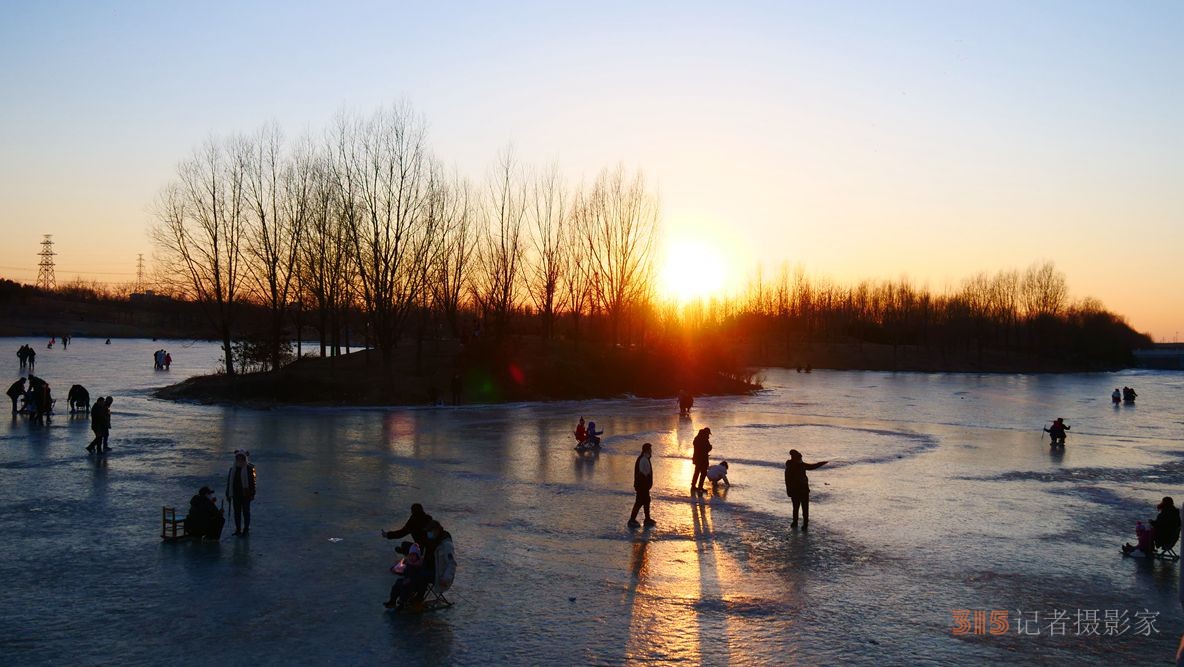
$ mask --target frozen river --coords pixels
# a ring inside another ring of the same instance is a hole
[[[174,341],[76,339],[67,350],[45,350],[45,341],[0,339],[9,383],[18,376],[15,348],[25,342],[37,344],[37,375],[50,382],[59,401],[59,416],[45,429],[20,420],[0,420],[0,581],[0,663],[96,662],[206,664],[664,663],[1063,664],[1170,663],[1183,626],[1176,565],[1122,558],[1118,549],[1164,494],[1184,502],[1184,374],[1160,372],[1033,376],[766,371],[764,392],[750,397],[698,398],[690,420],[680,420],[673,401],[617,400],[449,408],[252,410],[169,403],[148,397],[149,390],[218,367],[217,345]],[[419,502],[453,534],[459,565],[450,610],[400,616],[384,611],[393,546],[378,531],[400,527],[412,502]],[[184,507],[200,485],[222,490],[234,448],[250,449],[260,477],[250,538],[235,538],[230,526],[219,544],[162,544],[158,536],[161,505]],[[790,447],[831,464],[812,473],[811,532],[791,532],[781,472]],[[89,422],[65,415],[65,392],[73,382],[114,398],[110,455],[88,456]],[[704,425],[712,428],[713,459],[730,461],[732,488],[696,501],[689,496],[691,438]],[[627,530],[634,457],[647,439],[655,444],[654,530]],[[1007,611],[1008,632],[954,634],[954,610]],[[599,456],[578,456],[568,433],[580,415],[598,422],[607,435]],[[1052,452],[1040,427],[1060,415],[1073,427],[1064,453]],[[1127,384],[1141,393],[1137,406],[1113,408],[1109,392]],[[152,370],[151,351],[169,349],[175,362],[169,373]],[[1076,624],[1093,610],[1100,624]]]

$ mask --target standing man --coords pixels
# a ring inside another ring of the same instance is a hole
[[[796,528],[798,524],[798,513],[800,505],[802,512],[802,531],[808,530],[809,512],[809,489],[806,471],[816,469],[829,462],[823,461],[815,463],[805,463],[800,452],[794,448],[790,452],[790,459],[786,461],[785,478],[787,496],[791,499],[793,508],[793,518],[791,526]]]
[[[705,493],[704,485],[709,467],[709,453],[712,448],[709,439],[711,432],[710,428],[702,428],[694,438],[692,461],[694,465],[694,471],[691,486],[691,493]]]
[[[631,528],[637,528],[641,525],[637,521],[638,511],[643,508],[645,517],[644,523],[648,528],[657,524],[650,516],[650,490],[653,484],[653,471],[651,462],[652,450],[651,443],[645,442],[640,453],[635,462],[634,477],[634,485],[636,497],[628,525]]]
[[[101,452],[109,451],[110,447],[108,442],[111,423],[111,406],[114,399],[110,396],[105,398],[100,396],[91,410],[91,427],[96,436],[87,448],[88,452],[94,451]]]
[[[233,535],[246,537],[249,533],[250,517],[250,505],[256,494],[256,473],[254,465],[247,462],[248,451],[243,450],[235,450],[235,465],[229,469],[226,489],[224,497],[231,500],[234,511],[234,517],[236,529]]]

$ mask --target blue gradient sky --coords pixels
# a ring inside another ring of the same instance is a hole
[[[0,13],[0,275],[32,281],[42,232],[56,234],[60,280],[80,276],[129,281],[139,252],[149,255],[150,205],[178,162],[208,135],[249,131],[273,119],[295,136],[321,131],[340,108],[368,111],[406,99],[428,118],[434,149],[448,162],[477,178],[508,141],[530,162],[558,161],[573,181],[616,163],[643,168],[662,193],[665,235],[718,248],[733,280],[760,261],[770,270],[785,261],[840,281],[903,276],[940,290],[971,274],[1053,259],[1068,276],[1074,296],[1095,296],[1161,340],[1184,332],[1184,39],[1184,3],[981,2],[747,3],[737,6],[691,3],[413,3],[116,3],[6,2]]]

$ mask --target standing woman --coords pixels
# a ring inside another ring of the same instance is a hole
[[[791,526],[797,528],[798,522],[799,506],[802,511],[802,530],[808,530],[809,514],[809,486],[806,471],[813,470],[825,465],[829,461],[823,461],[815,463],[805,463],[800,452],[793,448],[790,452],[790,459],[786,461],[785,472],[785,480],[787,496],[791,499],[793,508],[793,518]]]
[[[709,439],[711,434],[710,428],[702,428],[694,439],[692,460],[694,467],[694,471],[691,484],[691,494],[706,492],[704,486],[709,465],[709,452],[713,449]]]
[[[256,494],[256,475],[255,466],[247,462],[248,451],[243,450],[235,450],[235,465],[229,469],[226,489],[224,497],[232,501],[236,529],[233,535],[246,537],[249,533],[250,520],[250,505]]]

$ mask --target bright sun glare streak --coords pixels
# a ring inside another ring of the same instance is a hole
[[[701,299],[722,296],[725,280],[725,267],[722,255],[700,242],[692,240],[676,240],[669,244],[660,276],[659,285],[662,297],[683,304]]]

